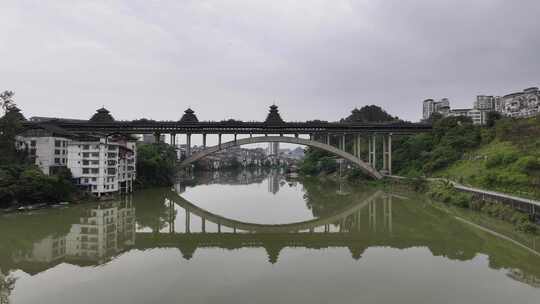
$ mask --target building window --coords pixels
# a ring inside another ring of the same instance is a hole
[[[88,160],[83,160],[83,166],[89,165],[90,161]]]
[[[82,171],[83,174],[89,174],[89,168],[83,168]]]
[[[55,164],[60,164],[60,158],[55,158],[54,161]]]
[[[89,150],[90,146],[88,145],[83,145],[83,148],[81,149],[85,150]]]
[[[55,140],[55,147],[61,147],[61,141],[59,140]]]
[[[33,147],[37,146],[36,145],[36,140],[31,140],[30,142],[30,146]]]
[[[90,155],[90,153],[86,152],[84,152],[83,155],[84,158],[88,158]]]
[[[91,168],[91,173],[94,174],[95,174],[99,173],[99,169],[97,168]]]
[[[92,155],[90,156],[95,157],[99,157],[99,153],[98,152],[94,152],[90,154]]]
[[[60,155],[60,150],[56,149],[55,150],[54,154],[56,155]]]
[[[93,182],[97,181],[97,178],[96,177],[92,177],[91,179]]]

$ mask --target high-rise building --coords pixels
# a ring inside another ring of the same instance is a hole
[[[494,111],[495,109],[495,98],[492,96],[482,95],[478,95],[475,102],[474,103],[474,108],[475,110],[486,111]]]
[[[511,117],[531,117],[540,114],[540,90],[536,87],[532,87],[526,89],[521,92],[512,93],[501,97],[500,105],[501,109],[500,110],[503,115]]]
[[[450,110],[450,102],[448,98],[442,98],[441,100],[437,101],[436,101],[432,99],[427,99],[423,101],[423,119],[426,120],[430,118],[433,113],[439,113],[443,115],[447,115]]]

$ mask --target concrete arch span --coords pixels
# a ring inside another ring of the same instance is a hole
[[[207,156],[222,150],[237,146],[240,146],[250,144],[275,142],[296,144],[313,147],[326,151],[349,161],[359,166],[361,170],[370,176],[376,179],[381,179],[384,177],[378,171],[368,164],[351,154],[335,147],[324,143],[312,140],[295,137],[275,136],[260,136],[256,137],[244,138],[223,143],[219,145],[213,146],[193,154],[181,162],[180,167],[186,166]]]
[[[347,207],[329,216],[306,221],[284,224],[262,224],[245,222],[224,217],[210,212],[195,205],[173,191],[167,198],[191,213],[212,223],[219,224],[224,227],[233,228],[246,231],[258,233],[290,233],[307,230],[335,223],[351,215],[356,213],[364,208],[370,203],[375,201],[380,198],[385,196],[386,194],[379,190],[369,196],[356,204]]]

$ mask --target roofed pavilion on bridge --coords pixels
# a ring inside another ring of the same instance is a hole
[[[285,123],[283,119],[281,117],[279,113],[278,106],[274,105],[270,106],[270,108],[269,112],[265,121],[266,124],[272,124],[270,125],[277,124],[281,124]]]

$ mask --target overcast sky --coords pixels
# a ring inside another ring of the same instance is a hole
[[[420,120],[422,99],[449,97],[453,107],[470,107],[477,94],[502,95],[540,84],[540,0],[482,0],[383,0],[315,0],[293,1],[220,0],[166,1],[135,0],[117,1],[46,1],[2,0],[0,4],[0,89],[16,91],[16,99],[26,116],[45,116],[89,118],[97,108],[105,105],[117,119],[148,118],[178,120],[188,106],[194,109],[200,120],[219,120],[233,117],[244,120],[264,120],[268,106],[274,102],[279,106],[283,118],[288,121],[315,119],[336,120],[349,114],[352,108],[370,104],[380,105],[392,114],[408,120]]]

